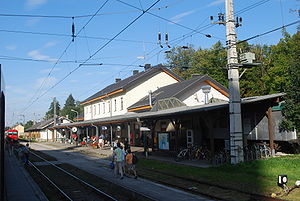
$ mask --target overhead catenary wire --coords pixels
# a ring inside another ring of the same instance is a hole
[[[76,36],[80,34],[80,33],[91,21],[100,11],[108,2],[110,0],[106,0],[95,13],[85,24],[72,39],[68,44],[64,50],[61,54],[60,56],[54,64],[50,70],[47,76],[43,81],[40,86],[36,91],[32,97],[29,101],[29,102],[33,101],[32,102],[29,107],[26,107],[23,111],[23,112],[27,110],[37,99],[34,100],[34,98],[42,88],[44,85],[46,81],[50,76],[53,71],[53,70],[58,63],[59,61],[64,55],[73,42],[73,40]]]
[[[157,4],[161,0],[158,0],[152,4],[149,8],[144,11],[132,21],[120,31],[110,40],[103,45],[84,61],[71,71],[65,76],[57,82],[47,90],[39,96],[27,107],[26,107],[24,111],[25,111],[29,108],[30,108],[32,104],[38,100],[43,96],[62,82],[73,73],[79,69],[80,68],[99,52],[103,49],[117,37],[127,29],[135,22],[140,18],[149,10]],[[89,23],[91,20],[91,19],[87,22]],[[81,29],[82,30],[85,26]],[[105,2],[106,3],[108,0]]]
[[[53,33],[43,32],[36,32],[28,31],[14,30],[0,29],[0,32],[6,32],[10,33],[25,34],[42,35],[54,36],[65,37],[72,37],[72,35],[70,34]],[[154,42],[146,41],[142,41],[126,39],[115,39],[115,41],[127,42],[138,43],[142,43],[157,44]],[[77,35],[76,38],[91,39],[109,40],[112,38],[101,37],[91,36],[81,36]]]
[[[158,18],[159,18],[163,20],[171,23],[186,29],[196,32],[209,38],[213,37],[214,38],[221,39],[219,40],[224,40],[226,39],[216,37],[214,36],[209,35],[211,34],[206,34],[198,31],[189,27],[186,26],[173,21],[160,16],[152,13],[148,11],[146,11],[135,6],[128,3],[124,2],[120,0],[115,0],[121,3],[134,8],[143,12],[147,12],[146,13]]]
[[[35,18],[53,18],[60,19],[83,18],[92,17],[93,15],[94,14],[76,15],[71,16],[65,15],[47,15],[29,14],[20,14],[4,13],[0,13],[0,17],[16,17]],[[123,14],[139,12],[139,11],[135,9],[133,10],[124,11],[116,12],[109,12],[98,14],[95,16],[112,15]],[[176,4],[176,2],[172,3],[174,4],[171,4],[154,8],[150,9],[151,10],[159,10],[168,8]],[[179,0],[177,2],[181,1],[183,0]]]

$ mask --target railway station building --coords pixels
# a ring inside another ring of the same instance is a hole
[[[184,80],[174,73],[161,65],[155,66],[146,65],[145,70],[141,72],[134,71],[133,75],[123,80],[118,79],[112,84],[86,99],[81,103],[84,107],[83,121],[63,124],[54,126],[55,129],[69,139],[75,136],[80,140],[84,137],[100,137],[110,142],[117,140],[122,141],[128,141],[131,146],[144,146],[147,150],[171,153],[176,151],[180,148],[195,145],[208,147],[212,154],[220,149],[229,149],[229,115],[228,90],[219,83],[207,75],[196,75],[188,80]],[[273,111],[271,107],[278,106],[284,93],[275,94],[241,99],[242,119],[244,139],[244,145],[250,142],[263,140],[268,141],[270,136],[276,141],[286,141],[297,138],[296,132],[286,132],[279,130],[279,124],[282,118],[280,110]]]

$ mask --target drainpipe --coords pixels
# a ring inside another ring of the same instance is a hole
[[[110,128],[111,140],[111,144],[110,142],[111,146],[111,150],[113,150],[113,148],[112,141],[113,143],[112,138],[113,133],[112,130],[112,125],[110,123]]]
[[[99,135],[99,130],[98,126],[97,126],[93,124],[90,125],[96,128],[96,139],[98,139]]]
[[[151,90],[147,93],[149,93],[149,106],[152,107],[152,91]]]

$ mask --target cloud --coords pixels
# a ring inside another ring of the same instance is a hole
[[[5,49],[13,51],[14,49],[15,51],[17,47],[14,45],[9,45],[5,46]]]
[[[55,62],[58,60],[48,57],[50,56],[41,54],[39,50],[33,50],[29,52],[28,51],[27,55],[32,58],[38,60],[45,60],[53,62]]]
[[[55,46],[57,43],[55,42],[49,42],[45,44],[44,47],[45,48],[47,48]]]
[[[21,95],[27,95],[28,93],[28,91],[27,91],[23,88],[18,87],[14,86],[6,86],[6,89],[9,89],[10,93],[13,93],[14,95],[18,95],[16,94]]]
[[[194,10],[188,11],[177,15],[172,17],[170,20],[176,23],[180,22],[182,19],[182,18],[192,14],[197,11],[196,10],[195,8]]]
[[[225,2],[225,0],[217,0],[207,5],[206,7],[211,7],[216,6]]]
[[[44,4],[48,1],[46,0],[27,0],[25,4],[25,5],[28,9],[32,9]]]
[[[43,73],[49,73],[51,69],[52,68],[46,68],[48,69],[44,69],[39,72],[41,73],[45,74]],[[51,71],[54,72],[59,71],[62,69],[60,68],[55,68]]]
[[[54,77],[40,77],[42,78],[38,78],[36,81],[35,87],[38,88],[40,88],[41,85],[43,89],[44,88],[45,88],[53,86],[57,81],[58,80]]]

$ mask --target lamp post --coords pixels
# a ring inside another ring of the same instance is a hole
[[[79,115],[78,111],[77,111],[73,109],[71,109],[72,112],[76,112],[77,120],[78,122]]]

